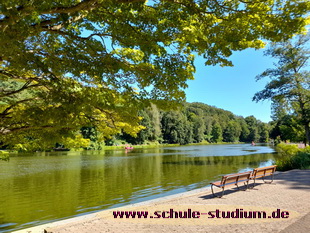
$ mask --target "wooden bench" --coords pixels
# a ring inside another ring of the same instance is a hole
[[[255,168],[252,172],[250,179],[254,181],[252,189],[253,188],[254,188],[256,180],[256,179],[261,178],[262,178],[265,183],[272,183],[274,178],[274,174],[276,170],[277,165],[274,165],[270,166],[258,168]],[[271,177],[270,181],[265,181],[265,177],[267,176],[271,176]]]
[[[216,197],[217,197],[221,198],[224,194],[225,187],[228,186],[233,186],[231,185],[237,186],[238,190],[239,188],[238,184],[243,182],[246,187],[244,190],[245,190],[248,188],[248,184],[252,173],[252,171],[248,171],[250,172],[246,172],[233,174],[223,176],[221,181],[210,183],[211,185],[212,194]],[[215,186],[222,189],[222,192],[220,196],[215,195],[213,188],[213,186]]]

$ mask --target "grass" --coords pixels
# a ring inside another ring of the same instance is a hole
[[[143,145],[131,145],[132,147],[136,149],[147,148],[151,148],[166,147],[181,146],[178,144],[145,144]],[[126,145],[120,145],[116,146],[104,146],[102,150],[111,150],[124,149]]]
[[[142,148],[150,148],[167,147],[186,146],[197,145],[213,145],[230,144],[243,144],[243,142],[237,142],[233,143],[231,142],[227,142],[211,143],[207,141],[203,141],[199,143],[190,143],[185,145],[175,144],[162,144],[149,142],[148,144],[138,145],[130,145],[133,147],[137,149]],[[103,150],[108,150],[123,149],[127,145],[123,144],[122,145],[114,146],[105,146],[104,145]]]
[[[279,154],[279,158],[277,159],[276,160],[277,170],[281,171],[285,171],[295,169],[310,169],[310,148],[309,146],[303,149],[299,149],[297,145],[288,144],[280,143],[281,144],[277,145],[277,150]]]

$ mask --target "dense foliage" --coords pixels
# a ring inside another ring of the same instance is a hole
[[[309,44],[310,34],[305,34],[294,38],[294,40],[271,44],[271,45],[265,54],[271,56],[277,60],[274,68],[268,69],[258,76],[257,75],[257,80],[268,76],[271,80],[262,91],[258,92],[254,97],[254,100],[258,101],[267,99],[271,99],[273,102],[273,117],[275,121],[275,126],[273,132],[272,131],[273,136],[280,136],[282,140],[289,140],[297,142],[302,141],[309,145],[310,141],[310,72],[308,66],[308,62],[310,55]]]
[[[244,118],[227,111],[201,103],[186,103],[182,109],[170,111],[160,111],[154,106],[150,109],[145,110],[140,112],[141,116],[145,116],[142,125],[146,127],[140,132],[136,138],[130,136],[126,134],[116,135],[117,139],[122,139],[133,144],[139,144],[149,142],[169,143],[172,144],[176,143],[180,144],[197,143],[204,141],[212,143],[227,142],[268,142],[270,129],[269,125],[258,120],[253,116],[251,116]]]
[[[0,140],[5,144],[20,144],[21,149],[24,144],[32,143],[34,147],[47,147],[56,143],[65,144],[71,139],[80,140],[80,145],[85,145],[86,141],[79,137],[80,127],[95,128],[96,130],[92,137],[107,137],[123,131],[134,136],[140,131],[138,111],[150,105],[149,100],[159,106],[170,105],[185,100],[184,90],[187,86],[186,81],[193,78],[194,70],[194,52],[204,57],[207,65],[233,65],[227,58],[235,51],[251,48],[262,48],[264,44],[263,40],[278,41],[289,38],[295,33],[301,32],[307,23],[306,15],[309,11],[309,2],[300,0],[266,0],[262,1],[218,0],[157,0],[148,2],[144,0],[55,0],[51,1],[31,0],[0,0]],[[201,140],[202,133],[197,126],[201,118],[189,117],[189,112],[167,113],[166,131],[171,131],[171,136],[163,136],[163,140],[184,143]],[[223,140],[237,140],[239,132],[232,132],[233,123],[227,128],[228,122],[216,129],[209,127],[215,123],[205,122],[211,131],[203,134],[209,136],[212,131],[218,135],[217,141],[221,141],[221,127],[223,131]],[[192,135],[192,139],[187,137],[191,130],[190,124],[195,125],[198,136]],[[176,118],[176,114],[181,114],[176,123],[179,128],[173,129],[169,126]],[[250,133],[253,140],[257,137],[255,129],[251,126]]]
[[[293,169],[310,169],[310,148],[309,146],[303,149],[299,149],[297,145],[295,145],[281,143],[281,144],[277,145],[278,157],[276,161],[277,166],[277,170],[284,171],[290,170]]]
[[[107,138],[95,127],[82,127],[73,139],[68,138],[60,142],[54,141],[54,144],[48,143],[40,143],[38,139],[30,138],[26,141],[10,144],[10,148],[21,151],[26,151],[47,150],[57,147],[75,149],[81,148],[88,149],[103,149],[105,145],[123,145],[128,143],[133,145],[142,144],[184,144],[205,142],[210,143],[233,142],[269,142],[270,125],[257,120],[253,115],[245,118],[235,115],[228,111],[201,103],[185,103],[180,109],[166,111],[160,110],[154,105],[139,111],[139,116],[143,118],[139,126],[143,128],[135,137],[124,131],[114,134]]]

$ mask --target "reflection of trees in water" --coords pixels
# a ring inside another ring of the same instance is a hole
[[[269,154],[257,154],[259,155],[235,156],[224,156],[204,157],[186,157],[185,159],[176,161],[163,161],[163,164],[185,165],[212,165],[225,164],[234,165],[232,164],[238,165],[242,165],[240,164],[247,165],[256,165],[258,166],[263,160],[267,160],[272,158],[273,157]],[[174,158],[169,158],[172,159]]]
[[[6,210],[5,217],[0,221],[24,223],[32,221],[27,213],[32,213],[31,218],[42,219],[52,219],[75,215],[97,209],[107,208],[116,204],[132,202],[142,197],[162,194],[166,191],[182,188],[189,189],[203,187],[225,174],[234,173],[245,168],[258,167],[260,163],[273,158],[273,154],[259,154],[244,156],[189,157],[180,154],[163,156],[158,149],[156,156],[146,156],[136,153],[125,155],[118,152],[103,154],[92,152],[74,156],[46,157],[32,157],[26,168],[35,171],[39,167],[50,168],[49,164],[53,161],[55,170],[47,169],[40,172],[30,172],[26,175],[17,175],[1,180],[2,200],[6,200],[1,208]],[[13,175],[16,168],[20,170],[23,164],[21,158],[17,160],[13,158],[9,162]],[[21,190],[17,197],[14,190]]]

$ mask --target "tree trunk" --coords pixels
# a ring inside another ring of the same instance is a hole
[[[309,123],[306,123],[305,126],[305,146],[310,145],[310,130]]]

